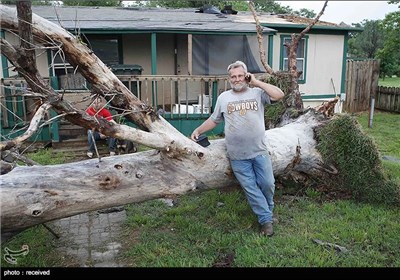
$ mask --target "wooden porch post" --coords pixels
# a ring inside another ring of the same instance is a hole
[[[188,75],[192,75],[192,34],[188,34]]]

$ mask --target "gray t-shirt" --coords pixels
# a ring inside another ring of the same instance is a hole
[[[270,99],[266,92],[260,88],[249,88],[244,92],[236,92],[229,90],[221,93],[217,100],[214,112],[210,118],[217,123],[225,121],[225,126],[224,128],[228,157],[233,160],[239,160],[250,159],[262,154],[267,154],[267,147],[265,141],[264,104],[270,104]]]

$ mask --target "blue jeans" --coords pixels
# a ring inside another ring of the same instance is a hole
[[[88,150],[93,153],[95,152],[95,143],[93,142],[93,138],[96,141],[102,139],[100,135],[101,134],[95,131],[94,133],[92,130],[88,130],[87,132],[88,140]],[[109,151],[111,152],[115,152],[116,150],[116,143],[117,139],[111,137],[107,137],[106,139],[108,146]],[[92,135],[93,133],[93,137],[92,139]]]
[[[245,192],[248,201],[253,211],[258,216],[258,222],[262,225],[268,222],[273,222],[273,213],[274,203],[273,199],[275,188],[275,181],[273,173],[272,163],[269,155],[260,155],[254,158],[245,160],[230,160],[231,167],[238,181]]]

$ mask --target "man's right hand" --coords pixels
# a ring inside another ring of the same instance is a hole
[[[197,142],[198,138],[200,134],[197,129],[196,129],[192,132],[191,137],[192,140]]]

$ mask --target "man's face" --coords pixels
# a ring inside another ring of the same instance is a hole
[[[241,67],[237,67],[239,68],[234,68],[229,71],[229,80],[231,87],[233,90],[234,91],[240,92],[246,89],[248,85],[246,81],[245,82],[245,77],[246,73],[245,73],[243,68]]]

